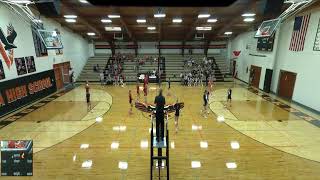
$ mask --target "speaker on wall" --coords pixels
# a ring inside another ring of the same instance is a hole
[[[35,4],[38,10],[41,14],[42,15],[49,17],[54,17],[59,16],[61,12],[60,1],[61,0],[37,0]]]

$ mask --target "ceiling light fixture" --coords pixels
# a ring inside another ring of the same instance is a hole
[[[257,14],[251,13],[245,13],[241,15],[244,17],[252,17],[256,15]]]
[[[244,18],[244,20],[242,21],[247,22],[252,22],[256,19],[252,18]]]
[[[75,23],[76,21],[76,19],[65,19],[66,22],[71,23]]]
[[[29,4],[32,2],[29,0],[10,0],[10,2],[20,4]]]
[[[210,14],[200,14],[199,13],[198,18],[209,18],[210,16]]]
[[[77,15],[64,15],[65,19],[66,18],[74,19],[77,18]]]
[[[208,31],[212,30],[212,27],[196,27],[196,30],[201,31]]]
[[[209,23],[213,23],[217,22],[217,19],[213,18],[212,19],[208,19],[207,22]]]
[[[181,23],[182,21],[182,19],[180,18],[175,18],[171,21],[174,23]]]
[[[150,26],[146,28],[149,30],[155,30],[157,28],[154,26]]]
[[[101,22],[104,23],[112,23],[112,20],[110,19],[101,19]]]
[[[233,33],[231,32],[226,32],[223,34],[227,35],[231,35]]]
[[[121,27],[113,26],[106,26],[105,29],[107,31],[121,31]]]
[[[137,19],[137,21],[136,19],[137,23],[146,23],[146,19]]]
[[[80,3],[88,4],[89,2],[86,0],[79,0]]]
[[[157,13],[159,14],[154,14],[154,17],[157,18],[162,18],[166,17],[166,14],[162,13]]]
[[[108,18],[120,18],[120,15],[112,14],[114,15],[108,15]]]

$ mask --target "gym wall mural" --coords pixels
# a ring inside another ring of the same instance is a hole
[[[10,69],[13,63],[14,55],[14,49],[18,47],[14,45],[14,40],[16,39],[17,35],[17,34],[12,24],[10,23],[7,27],[7,36],[5,36],[5,34],[2,28],[0,26],[0,41],[1,39],[0,48],[0,52],[2,57],[8,68],[9,69]]]
[[[35,74],[36,70],[35,60],[33,56],[19,57],[14,57],[14,50],[17,48],[30,48],[28,47],[19,47],[14,44],[16,38],[19,37],[13,25],[11,23],[6,26],[6,32],[3,27],[0,27],[0,54],[1,52],[0,61],[0,80],[7,78],[5,72],[15,71],[15,68],[11,68],[13,67],[15,62],[16,71],[18,76],[25,75],[25,76],[5,81],[0,82],[0,117],[35,101],[45,97],[57,91],[56,86],[55,77],[53,69]],[[32,73],[30,75],[27,73]]]

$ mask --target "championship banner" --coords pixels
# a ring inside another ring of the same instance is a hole
[[[33,102],[37,100],[45,97],[57,91],[54,72],[55,71],[51,70],[47,71],[11,80],[2,82],[0,84],[0,117],[8,113],[24,106]]]

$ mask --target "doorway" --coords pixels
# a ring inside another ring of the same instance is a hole
[[[236,62],[237,61],[233,60],[233,67],[232,65],[233,70],[232,68],[233,76],[235,78],[237,78],[236,71]]]
[[[295,85],[296,78],[297,74],[292,72],[281,70],[280,73],[278,88],[278,95],[284,98],[291,99],[292,99],[293,94]]]
[[[70,83],[69,70],[70,66],[70,62],[63,62],[65,63],[54,64],[53,67],[55,75],[56,81],[56,85],[58,90],[62,88]]]
[[[261,74],[261,67],[256,66],[252,65],[251,66],[250,70],[249,83],[250,85],[259,89],[260,78]]]

